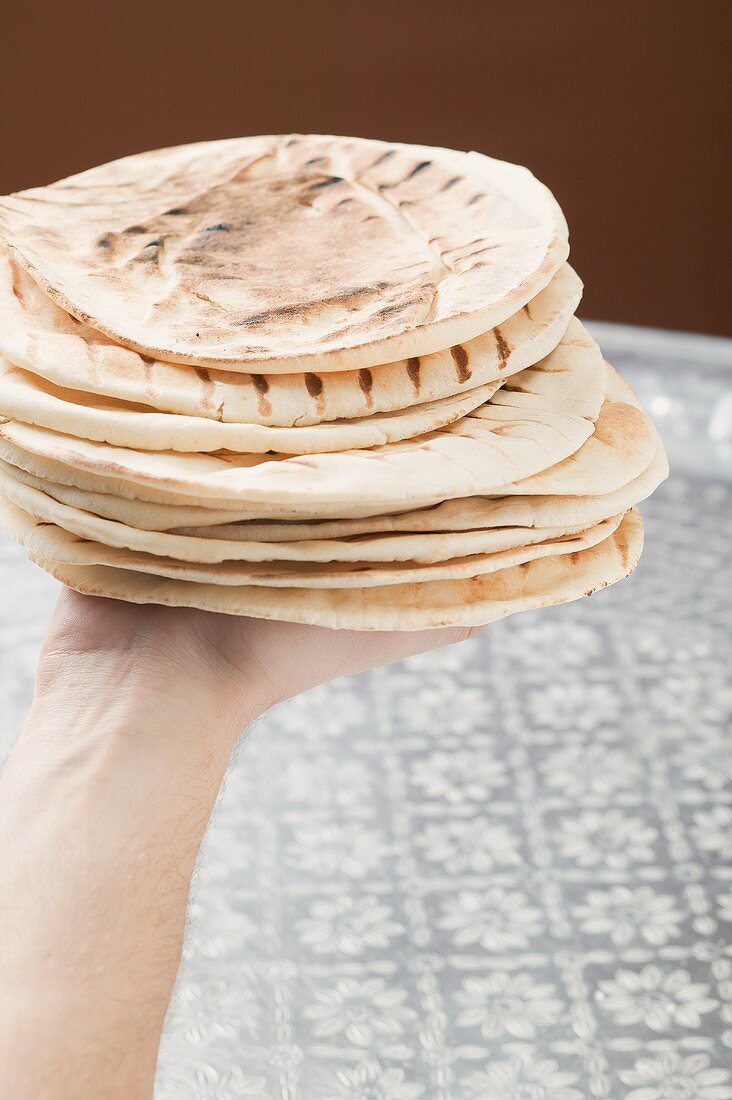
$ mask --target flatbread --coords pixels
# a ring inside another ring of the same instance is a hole
[[[360,371],[271,375],[236,374],[155,360],[117,344],[59,308],[9,252],[0,248],[0,351],[11,363],[64,389],[100,395],[174,414],[203,417],[228,423],[289,427],[370,416],[429,402],[508,377],[545,358],[559,343],[581,298],[582,283],[566,263],[534,300],[499,327],[453,348]]]
[[[16,367],[0,356],[0,415],[80,437],[130,448],[154,451],[206,452],[224,450],[232,452],[302,454],[323,453],[353,448],[368,448],[415,437],[453,423],[491,399],[499,384],[495,382],[423,405],[358,419],[342,420],[302,427],[281,428],[262,425],[225,423],[201,417],[163,413],[97,395],[65,390]]]
[[[230,524],[240,519],[240,510],[202,508],[198,505],[179,505],[132,499],[117,494],[115,484],[109,479],[94,479],[92,475],[81,475],[87,483],[103,485],[105,491],[96,491],[52,480],[56,476],[73,478],[75,472],[57,462],[24,452],[0,438],[0,469],[11,474],[15,480],[39,490],[55,500],[74,508],[147,531],[160,531],[208,522]]]
[[[369,504],[375,512],[395,505],[412,506],[453,497],[486,494],[558,462],[577,451],[594,431],[593,418],[600,406],[606,378],[603,359],[578,337],[579,322],[570,326],[571,340],[563,341],[546,360],[556,398],[547,410],[525,406],[526,394],[515,392],[513,406],[485,404],[446,428],[413,439],[374,448],[304,456],[204,454],[138,451],[83,439],[10,420],[0,426],[0,437],[22,448],[76,469],[134,483],[136,495],[150,489],[189,498],[178,503],[229,501],[256,505],[292,507],[334,505],[343,508]],[[595,386],[586,386],[585,414],[560,412],[562,393],[575,409],[574,381],[586,378],[588,362],[595,373]]]
[[[646,499],[668,477],[668,463],[661,439],[657,437],[656,450],[649,466],[614,491],[594,496],[533,495],[465,498],[411,511],[353,519],[311,520],[241,520],[237,512],[201,508],[195,505],[158,504],[80,489],[39,478],[16,465],[0,461],[0,469],[14,481],[34,488],[50,499],[83,513],[89,513],[146,532],[169,532],[201,539],[271,543],[338,539],[377,534],[468,531],[501,528],[542,528],[585,529]],[[33,513],[33,508],[19,500],[20,505]]]
[[[215,543],[221,540],[288,544],[295,541],[345,539],[437,532],[466,535],[488,532],[495,537],[501,530],[525,532],[522,537],[526,539],[529,531],[584,530],[612,516],[626,511],[648,498],[667,477],[669,469],[665,450],[659,436],[656,451],[649,466],[626,484],[611,492],[595,496],[529,495],[463,498],[444,502],[427,508],[394,514],[353,519],[264,522],[259,520],[198,526],[182,525],[169,531],[175,534],[210,540]]]
[[[78,437],[136,450],[190,452],[228,451],[243,454],[319,454],[380,446],[436,431],[465,417],[495,396],[497,405],[597,420],[606,389],[606,376],[600,350],[579,321],[572,319],[558,347],[539,363],[515,375],[499,393],[494,382],[428,404],[354,420],[347,420],[290,428],[224,423],[203,417],[161,413],[110,398],[64,390],[9,363],[0,356],[0,415]]]
[[[342,562],[287,561],[192,563],[102,544],[79,537],[53,524],[38,519],[0,497],[0,524],[34,556],[69,564],[106,565],[170,578],[218,585],[323,588],[359,588],[447,579],[473,577],[551,555],[577,553],[609,537],[620,523],[622,516],[615,516],[589,530],[498,552],[463,555],[435,563],[419,563],[408,561],[367,563],[359,560]]]
[[[318,625],[336,629],[371,630],[413,630],[451,626],[479,626],[521,611],[569,602],[592,593],[631,574],[642,552],[643,530],[638,512],[630,511],[612,536],[578,555],[556,555],[482,576],[465,579],[343,590],[278,589],[197,584],[102,566],[72,566],[30,556],[59,581],[83,593],[135,602],[195,607],[205,610]]]
[[[269,562],[376,562],[407,561],[425,564],[481,553],[493,553],[578,534],[595,524],[577,524],[572,527],[538,528],[514,526],[466,529],[457,514],[455,530],[370,534],[360,537],[330,538],[281,541],[248,540],[236,529],[238,536],[228,539],[140,530],[58,502],[48,495],[17,480],[6,469],[0,469],[0,495],[26,513],[44,524],[52,524],[84,540],[122,549],[201,564],[213,564],[226,561]],[[464,503],[470,509],[469,498]]]
[[[525,169],[477,154],[348,138],[293,135],[242,138],[160,150],[118,160],[42,188],[33,189],[0,199],[0,234],[33,277],[61,307],[119,343],[160,359],[235,370],[290,373],[296,370],[367,368],[403,357],[427,354],[475,337],[511,317],[546,285],[568,256],[567,224],[552,194]]]
[[[297,457],[139,452],[81,439],[10,420],[0,426],[0,436],[27,451],[34,451],[83,473],[99,474],[130,483],[132,495],[143,497],[162,490],[180,503],[212,502],[218,508],[223,501],[263,507],[270,512],[275,505],[291,508],[314,507],[321,512],[327,503],[345,511],[357,504],[377,512],[390,505],[408,507],[453,497],[489,493],[540,470],[545,460],[557,462],[575,452],[593,432],[593,423],[582,418],[484,405],[468,417],[438,432],[382,448]]]
[[[39,481],[59,500],[144,529],[165,529],[252,520],[287,521],[379,517],[409,509],[409,503],[401,504],[340,502],[332,505],[301,503],[280,508],[266,504],[228,503],[136,484],[129,480],[96,473],[48,457],[61,442],[65,457],[73,440],[46,431],[11,422],[0,425],[0,458]],[[594,432],[577,453],[547,471],[472,495],[596,497],[620,490],[650,466],[658,447],[658,436],[652,422],[634,405],[608,399],[604,404]],[[610,376],[612,388],[617,377],[613,371]]]

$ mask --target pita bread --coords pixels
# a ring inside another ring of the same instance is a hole
[[[476,154],[347,138],[295,135],[247,138],[190,145],[127,157],[47,186],[0,199],[0,234],[29,273],[62,308],[122,345],[160,359],[237,370],[273,373],[368,368],[400,358],[425,355],[474,338],[516,313],[546,286],[568,255],[566,222],[552,195],[527,170]]]
[[[19,446],[80,470],[134,482],[137,492],[143,487],[204,499],[293,506],[374,502],[374,511],[401,504],[435,502],[444,498],[484,493],[531,474],[574,453],[592,433],[606,387],[606,370],[597,347],[579,323],[573,320],[562,343],[537,367],[517,375],[531,392],[538,371],[546,370],[544,408],[532,408],[530,392],[515,391],[511,404],[485,404],[445,428],[412,439],[366,450],[347,450],[303,456],[182,453],[131,450],[10,421],[0,427],[0,436]],[[326,426],[298,429],[272,429],[256,426],[259,432],[317,432]],[[204,422],[205,428],[236,431],[238,426]],[[13,394],[0,398],[0,408],[12,404]],[[563,400],[572,412],[561,412]],[[144,414],[157,420],[164,414]]]
[[[230,504],[139,485],[130,480],[103,476],[47,458],[58,440],[67,441],[66,456],[70,440],[46,431],[11,422],[0,425],[0,458],[39,481],[39,485],[59,500],[144,529],[168,529],[255,520],[272,524],[278,522],[354,519],[404,512],[410,505],[364,504],[360,506],[347,502],[327,506],[323,504],[274,508],[263,505]],[[606,400],[594,432],[577,453],[550,469],[510,484],[473,495],[598,497],[621,489],[650,466],[658,446],[658,436],[650,420],[636,406]]]
[[[131,499],[116,494],[114,484],[108,479],[99,479],[106,491],[94,491],[51,480],[54,474],[73,477],[74,472],[58,463],[29,454],[0,439],[0,453],[12,462],[0,459],[0,469],[11,475],[13,479],[36,489],[55,500],[68,506],[147,531],[165,531],[171,528],[200,524],[204,522],[231,524],[240,519],[240,512],[227,509],[209,509],[194,505],[179,505]],[[24,468],[21,463],[37,471],[45,471],[40,477]],[[87,474],[88,482],[96,484],[96,480]]]
[[[270,426],[226,423],[201,417],[162,413],[95,395],[63,390],[12,365],[0,355],[0,414],[83,438],[143,450],[168,450],[188,452],[228,451],[254,453],[310,454],[378,446],[424,434],[457,421],[490,399],[500,383],[495,382],[424,405],[358,419],[329,422],[306,427],[279,428]]]
[[[438,532],[472,537],[475,532],[496,535],[502,530],[522,532],[526,542],[529,531],[568,531],[584,530],[616,514],[623,513],[648,498],[668,476],[669,468],[663,445],[659,437],[656,451],[649,466],[636,477],[614,491],[595,496],[531,496],[474,497],[447,501],[427,508],[395,514],[354,519],[274,522],[250,521],[202,526],[181,526],[169,532],[217,542],[221,540],[289,544],[296,541],[343,539]]]
[[[297,457],[141,452],[80,439],[10,420],[0,425],[0,436],[28,451],[34,451],[83,473],[99,474],[132,483],[131,493],[143,497],[162,490],[181,503],[211,502],[218,508],[223,501],[273,509],[276,504],[288,508],[334,505],[341,510],[357,505],[380,511],[389,506],[413,506],[457,496],[483,495],[540,470],[547,457],[557,462],[576,451],[593,432],[592,422],[583,418],[485,405],[473,414],[438,432],[382,448]]]
[[[281,541],[247,540],[241,537],[229,539],[143,531],[58,502],[43,492],[24,484],[0,468],[0,496],[45,525],[52,524],[79,538],[106,546],[200,564],[214,564],[227,561],[268,562],[354,562],[358,563],[404,561],[424,564],[513,549],[579,534],[594,524],[550,528],[510,527],[468,530],[458,524],[455,531],[374,534],[357,537]]]
[[[585,529],[646,499],[668,475],[668,462],[659,437],[650,465],[615,491],[593,496],[536,495],[465,498],[411,511],[353,519],[311,520],[283,520],[241,519],[241,513],[183,505],[151,503],[73,487],[37,477],[16,465],[0,461],[0,469],[13,480],[36,489],[45,496],[78,511],[95,515],[146,532],[167,531],[200,539],[254,542],[290,542],[322,539],[327,540],[374,534],[468,531],[503,527]],[[14,451],[14,457],[22,456],[22,452]]]
[[[557,555],[474,578],[347,590],[272,589],[249,586],[220,586],[167,579],[110,567],[66,565],[30,556],[42,567],[67,586],[89,594],[133,602],[195,607],[205,610],[318,625],[323,627],[359,630],[415,630],[448,626],[479,626],[521,611],[564,603],[584,597],[631,574],[642,552],[643,532],[640,516],[633,510],[627,514],[614,534],[595,546],[575,555]]]
[[[457,347],[360,371],[266,375],[236,374],[153,360],[115,343],[60,309],[7,251],[0,250],[0,351],[11,363],[62,388],[114,398],[167,413],[200,417],[236,424],[259,424],[278,427],[306,426],[341,419],[352,419],[424,404],[513,375],[545,358],[559,343],[581,298],[581,280],[565,264],[541,293],[503,325]]]
[[[79,537],[55,525],[38,519],[14,505],[5,498],[0,501],[0,524],[34,556],[67,564],[104,565],[199,583],[242,586],[329,588],[358,588],[477,576],[554,554],[578,553],[610,536],[620,523],[622,516],[613,517],[590,530],[493,553],[479,553],[431,563],[408,561],[367,563],[359,560],[342,562],[288,561],[192,563],[102,544]]]
[[[161,413],[108,398],[62,390],[0,358],[0,412],[7,417],[86,439],[138,450],[189,452],[225,451],[250,454],[314,454],[376,447],[435,431],[458,421],[489,400],[496,391],[496,382],[425,405],[359,419],[290,428],[223,423],[205,418]],[[516,409],[533,409],[596,420],[605,395],[606,376],[600,350],[578,320],[572,319],[560,345],[544,361],[515,375],[511,387],[498,394],[495,403]]]
[[[642,525],[634,507],[668,474],[666,456],[655,429],[574,315],[582,286],[568,264],[567,224],[551,193],[524,169],[476,154],[350,138],[291,135],[224,140],[141,154],[0,200],[0,522],[49,573],[78,590],[139,603],[159,603],[339,628],[384,630],[482,624],[511,613],[578,598],[631,573],[642,550]]]

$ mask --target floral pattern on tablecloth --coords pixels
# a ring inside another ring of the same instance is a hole
[[[724,573],[732,531],[732,485],[677,475],[644,507],[648,548],[631,581],[567,607],[511,618],[468,644],[310,692],[262,719],[241,746],[220,800],[195,879],[184,958],[161,1052],[156,1100],[529,1100],[732,1100],[732,802],[730,798],[732,693],[728,670],[732,588]],[[30,698],[34,658],[56,585],[1,542],[3,735],[9,746]]]

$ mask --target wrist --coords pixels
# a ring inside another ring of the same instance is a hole
[[[33,710],[36,717],[68,712],[70,729],[127,718],[144,712],[146,722],[164,736],[167,732],[196,730],[200,737],[217,730],[220,737],[234,737],[271,705],[267,677],[260,674],[253,654],[247,654],[234,666],[228,656],[228,647],[221,644],[223,617],[179,609],[126,605],[115,601],[94,599],[66,591],[60,600],[38,662]]]
[[[202,684],[190,669],[188,675],[156,675],[116,660],[64,663],[63,673],[54,667],[41,669],[34,701],[25,726],[7,762],[3,778],[6,795],[11,786],[26,799],[44,798],[56,803],[74,795],[80,784],[93,802],[108,787],[127,790],[133,802],[150,799],[212,806],[238,735],[258,712],[227,689],[212,692],[209,680]]]

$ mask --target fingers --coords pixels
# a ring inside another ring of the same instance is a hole
[[[297,624],[248,619],[242,622],[249,658],[266,677],[272,702],[284,699],[334,678],[380,667],[416,654],[463,641],[476,635],[481,628],[444,628],[414,632],[371,632],[339,631]]]

